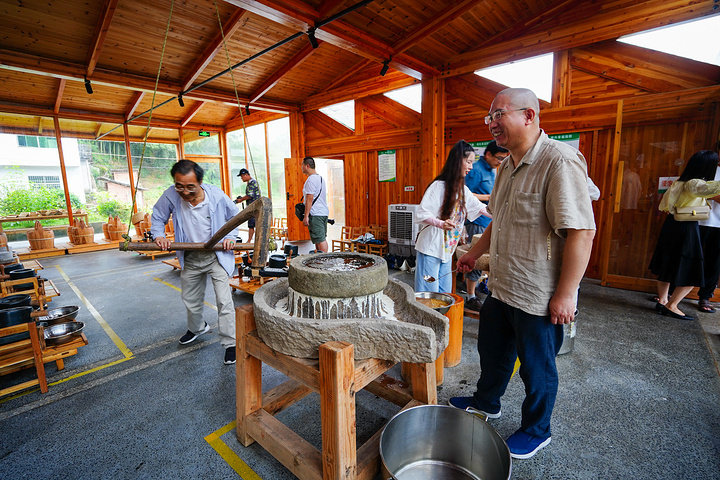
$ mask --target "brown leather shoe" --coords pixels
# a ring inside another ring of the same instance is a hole
[[[465,308],[475,311],[479,312],[482,306],[482,302],[476,297],[473,297],[465,302]]]

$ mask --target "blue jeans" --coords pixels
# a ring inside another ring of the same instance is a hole
[[[444,292],[448,293],[452,291],[452,275],[449,275],[452,269],[452,260],[443,263],[439,258],[417,252],[415,276],[414,281],[415,291],[418,292],[424,291],[429,292]],[[437,280],[434,282],[427,282],[423,280],[423,275],[430,275]],[[449,274],[444,276],[440,278],[443,274]]]
[[[479,313],[480,322],[477,347],[480,356],[481,374],[474,397],[480,409],[492,413],[498,412],[501,406],[500,399],[504,393],[513,372],[515,360],[519,357],[521,364],[518,372],[525,386],[526,397],[522,405],[522,417],[521,428],[524,432],[540,438],[550,438],[550,421],[558,389],[558,376],[555,359],[563,340],[563,325],[553,325],[550,321],[550,316],[536,316],[510,306],[488,295]]]

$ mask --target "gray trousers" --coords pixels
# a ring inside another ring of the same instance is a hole
[[[225,348],[235,346],[235,312],[231,289],[229,285],[229,276],[218,260],[216,254],[212,251],[186,251],[184,257],[184,267],[181,272],[181,297],[186,307],[188,330],[195,333],[203,330],[205,322],[203,318],[205,289],[208,275],[210,276],[215,293],[218,312],[218,328],[221,345]]]

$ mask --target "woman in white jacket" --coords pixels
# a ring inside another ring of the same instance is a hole
[[[461,236],[465,220],[475,220],[480,214],[490,217],[485,205],[477,199],[465,185],[464,178],[471,169],[475,158],[475,152],[472,146],[462,139],[450,149],[445,165],[440,173],[427,188],[417,212],[416,221],[422,224],[415,246],[417,254],[415,277],[415,291],[450,292],[452,288],[451,261]],[[435,278],[436,282],[426,282],[423,277],[429,275]]]

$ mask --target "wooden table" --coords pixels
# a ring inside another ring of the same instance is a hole
[[[273,350],[257,336],[252,305],[236,308],[237,343],[236,384],[237,438],[246,447],[256,441],[300,479],[329,480],[373,480],[379,471],[379,442],[382,429],[377,431],[365,444],[356,450],[356,416],[355,395],[358,390],[364,389],[404,408],[424,404],[437,404],[434,364],[410,364],[411,386],[384,375],[396,362],[378,359],[354,360],[354,348],[350,343],[334,341],[320,345],[319,360],[292,357]],[[275,418],[275,414],[289,407],[312,392],[319,392],[322,439],[322,452]],[[287,382],[262,394],[262,363],[266,363],[291,378]]]

